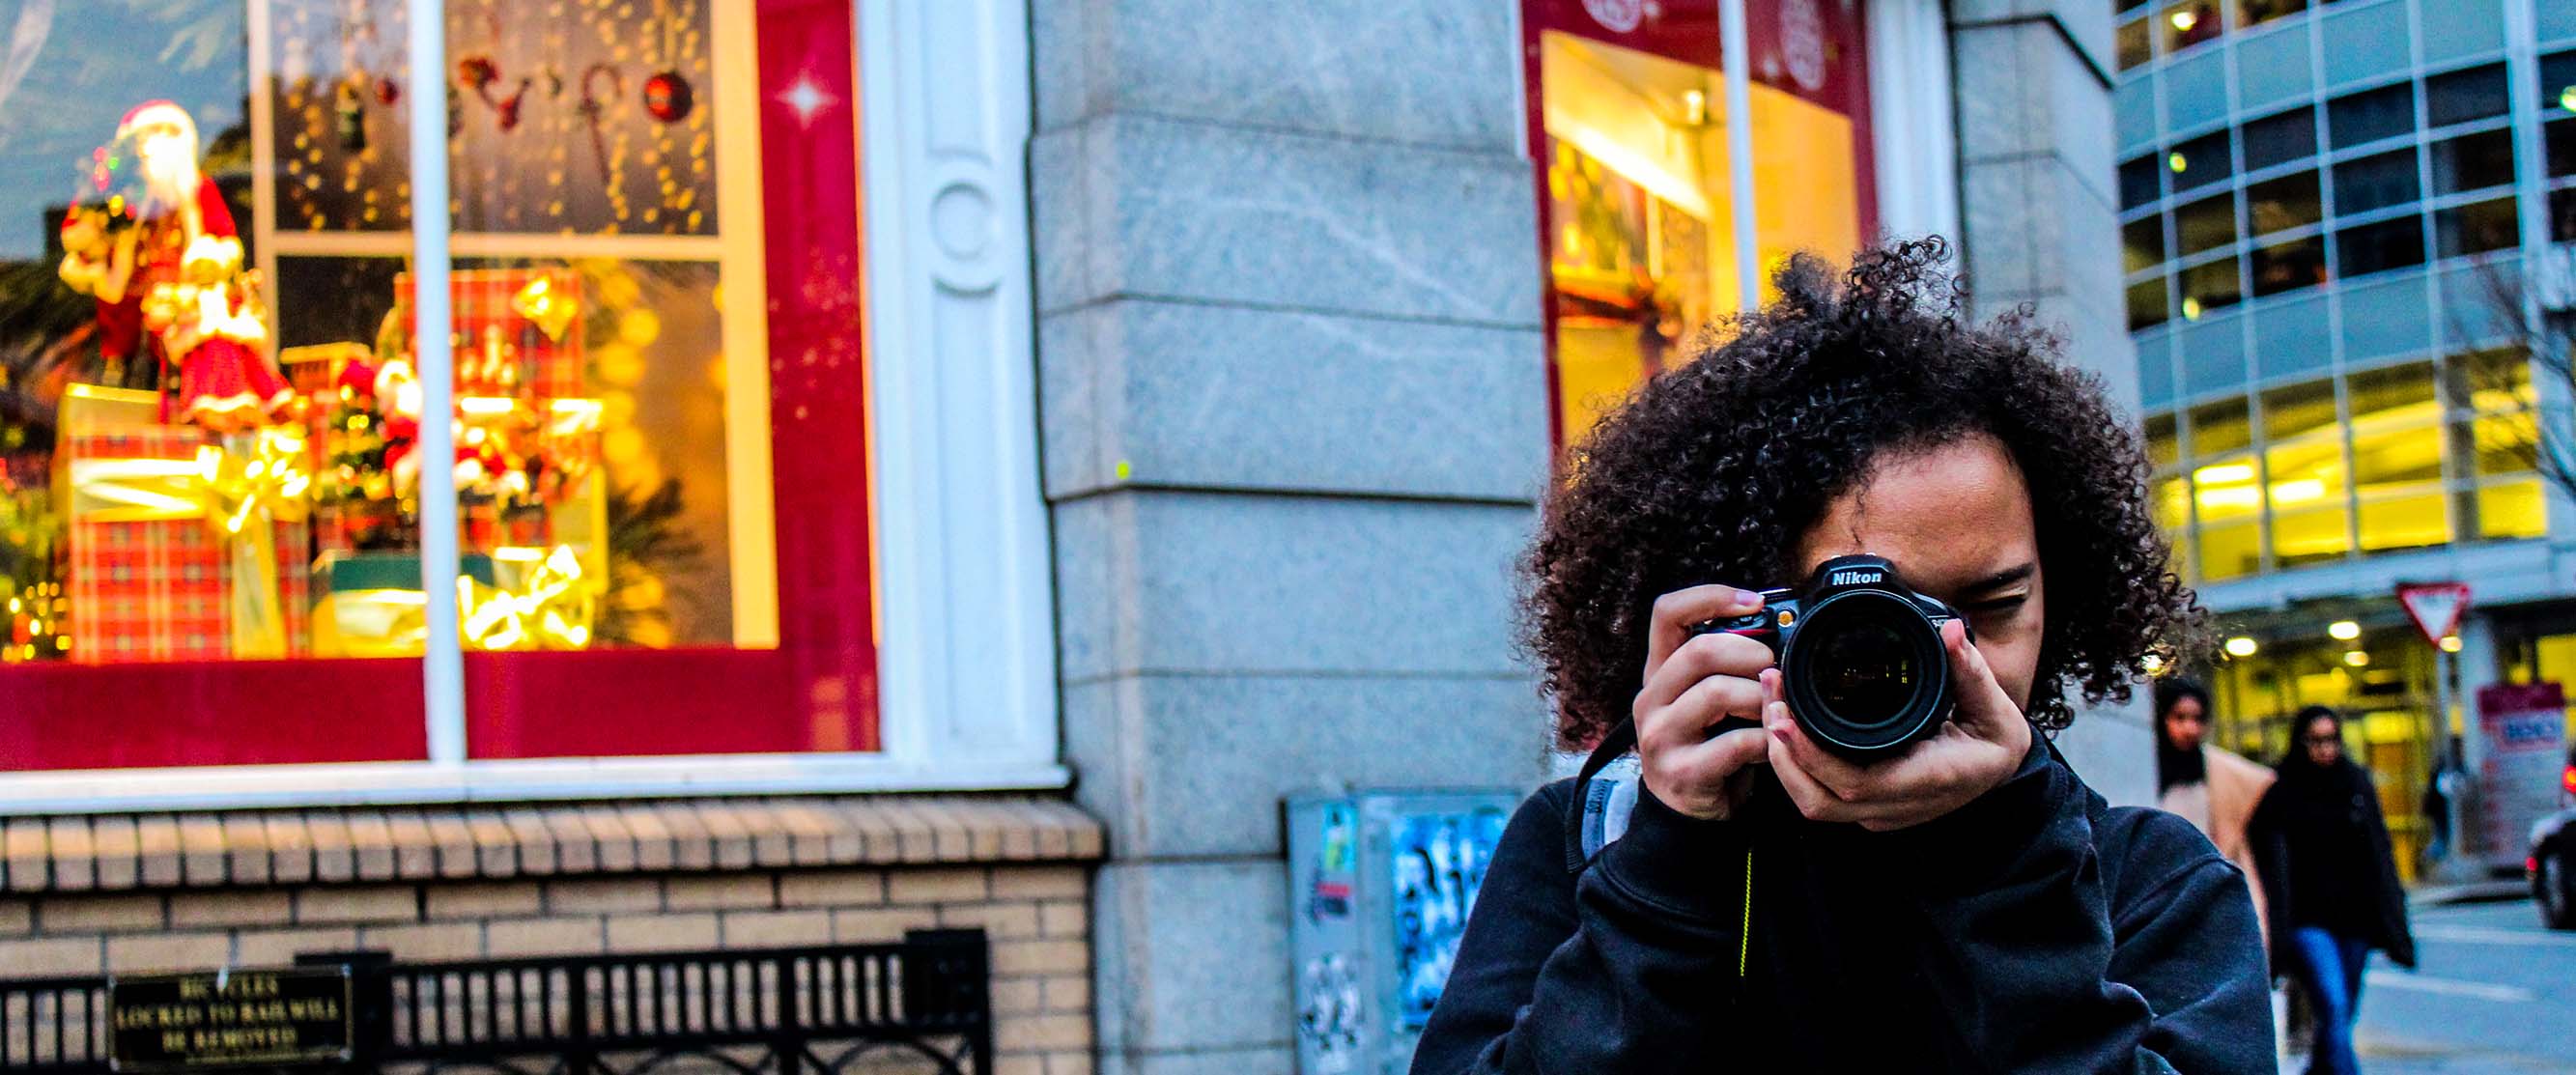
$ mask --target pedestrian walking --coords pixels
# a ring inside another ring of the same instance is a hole
[[[2210,694],[2202,683],[2182,676],[2158,681],[2155,692],[2158,740],[2159,807],[2191,822],[2250,879],[2259,872],[2248,834],[2254,811],[2276,779],[2271,769],[2208,743],[2208,733],[2213,722]],[[2259,887],[2252,894],[2258,922],[2269,936],[2268,907]]]
[[[2298,981],[2314,1008],[2315,1022],[2309,1071],[2314,1075],[2346,1075],[2359,1070],[2352,1039],[2368,952],[2379,949],[2400,965],[2414,967],[2415,953],[2388,835],[2371,777],[2344,753],[2341,714],[2326,706],[2310,706],[2298,712],[2291,745],[2276,770],[2276,781],[2254,813],[2252,839],[2273,921],[2271,940],[2276,964]]]
[[[1559,742],[1591,751],[1582,773],[1528,800],[1502,834],[1443,992],[1413,1056],[1413,1075],[1655,1075],[1717,1071],[2170,1071],[2272,1075],[2260,944],[2243,877],[2183,821],[2153,810],[2113,807],[2087,788],[2046,739],[2084,701],[2124,693],[2144,654],[2198,629],[2199,612],[2166,575],[2167,550],[2142,503],[2142,455],[2095,382],[2064,367],[2045,338],[2014,320],[1982,327],[1963,318],[1937,242],[1859,254],[1842,280],[1805,254],[1774,278],[1780,297],[1603,417],[1555,493],[1529,561],[1531,633],[1559,709]],[[1633,747],[1640,775],[1613,788],[1602,768]]]

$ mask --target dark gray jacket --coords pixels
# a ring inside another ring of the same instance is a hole
[[[2243,876],[2188,822],[2156,810],[2109,807],[2037,742],[2019,772],[1996,790],[1936,822],[1887,835],[1805,821],[1770,783],[1735,821],[1695,821],[1641,794],[1624,835],[1574,874],[1566,847],[1573,780],[1545,787],[1516,813],[1496,851],[1444,994],[1415,1053],[1413,1075],[1915,1071],[2272,1073],[2276,1066],[2263,950]]]

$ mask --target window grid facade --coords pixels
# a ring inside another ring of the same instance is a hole
[[[2511,49],[2505,39],[2426,62],[2425,20],[2458,14],[2431,0],[2276,5],[2116,3],[2126,108],[2152,107],[2152,137],[2131,120],[2118,181],[2131,328],[2140,348],[2155,511],[2175,535],[2187,579],[2210,582],[2463,540],[2534,538],[2545,529],[2541,484],[2503,449],[2530,398],[2529,373],[2472,357],[2503,341],[2491,294],[2527,236],[2576,241],[2576,107],[2576,28],[2539,18],[2537,48]],[[2406,62],[2330,79],[2324,18],[2368,10],[2405,17]],[[2306,46],[2306,92],[2246,102],[2236,53],[2276,34]],[[2222,28],[2175,48],[2174,8],[2215,8]],[[2178,63],[2223,70],[2215,83],[2166,77]],[[2538,108],[2512,109],[2516,80],[2536,84]]]

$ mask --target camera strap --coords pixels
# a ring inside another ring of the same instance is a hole
[[[1624,720],[1603,737],[1578,773],[1564,824],[1568,873],[1578,874],[1610,843],[1620,838],[1632,816],[1642,784],[1642,775],[1613,777],[1603,775],[1605,770],[1636,748],[1636,731],[1632,721]],[[1738,980],[1747,975],[1752,924],[1752,850],[1747,848],[1743,873],[1744,885],[1736,973]]]
[[[1605,735],[1581,767],[1573,788],[1572,800],[1563,823],[1568,872],[1579,874],[1599,851],[1624,832],[1637,795],[1636,780],[1600,779],[1603,770],[1636,748],[1637,734],[1633,720],[1622,720]]]

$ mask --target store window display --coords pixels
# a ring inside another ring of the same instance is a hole
[[[1577,444],[1596,416],[1683,353],[1687,336],[1737,309],[1742,286],[1739,254],[1750,245],[1760,280],[1791,253],[1806,249],[1840,261],[1875,229],[1864,27],[1858,7],[1811,0],[1755,0],[1747,5],[1749,131],[1730,131],[1716,0],[1686,0],[1638,7],[1634,19],[1598,15],[1627,9],[1568,0],[1525,0],[1523,23],[1529,35],[1532,143],[1539,151],[1537,203],[1548,269],[1554,421],[1559,445]],[[1749,133],[1752,211],[1738,219],[1731,180],[1733,135]]]
[[[0,290],[0,444],[6,451],[0,578],[12,614],[0,687],[25,703],[0,729],[0,754],[20,769],[419,760],[427,753],[419,656],[449,646],[467,654],[467,736],[472,758],[863,751],[876,745],[857,203],[812,192],[857,189],[850,7],[645,0],[182,0],[96,12],[34,11],[15,28],[29,74],[0,105],[30,120],[0,144],[0,211],[47,224],[42,244],[0,239],[9,274]],[[451,224],[446,408],[424,380],[412,213],[412,106],[422,93],[445,101]],[[423,489],[456,489],[458,636],[429,637],[420,527]],[[160,721],[108,722],[82,742],[47,723],[104,711],[110,698],[158,706]],[[404,51],[411,18],[444,20],[448,62],[419,72]],[[430,459],[419,449],[431,421],[453,430],[454,457]]]

